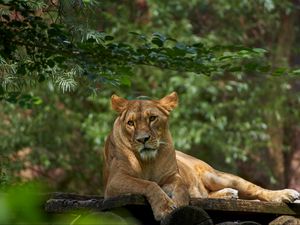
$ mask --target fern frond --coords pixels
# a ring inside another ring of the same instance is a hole
[[[70,71],[65,73],[61,76],[57,77],[55,83],[59,88],[60,89],[65,93],[65,92],[69,92],[74,91],[77,87],[78,84],[77,83],[75,80],[74,76],[75,74],[74,70],[72,70]]]
[[[13,64],[8,64],[2,56],[0,56],[0,85],[6,90],[11,86],[14,84],[14,76],[16,73],[16,66]]]
[[[2,77],[2,78],[8,75],[14,74],[16,73],[16,69],[15,65],[11,64],[3,63],[2,65],[0,62],[0,77]]]
[[[85,41],[89,39],[93,39],[99,44],[104,42],[105,38],[105,37],[104,33],[99,32],[94,30],[85,30],[85,34],[86,33],[84,37],[83,35],[82,41]]]
[[[0,16],[4,15],[8,15],[8,17],[11,13],[12,12],[8,9],[10,8],[7,8],[1,7],[0,10]]]
[[[23,2],[27,5],[27,6],[33,10],[37,10],[47,7],[47,4],[42,0],[35,0],[29,1],[31,0],[27,0]]]

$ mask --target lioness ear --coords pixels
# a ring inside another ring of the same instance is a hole
[[[169,111],[171,111],[177,106],[178,102],[178,97],[176,92],[172,92],[172,93],[166,96],[160,100],[159,101],[160,104]]]
[[[120,113],[121,112],[126,108],[128,102],[129,101],[125,99],[118,96],[114,94],[114,95],[111,96],[111,102],[112,108],[116,111]]]

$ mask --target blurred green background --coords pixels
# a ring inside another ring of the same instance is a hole
[[[30,106],[2,101],[0,105],[0,185],[2,189],[13,185],[35,181],[45,182],[49,191],[61,191],[102,195],[102,150],[105,140],[111,129],[116,114],[110,109],[110,96],[115,93],[130,100],[138,96],[147,96],[158,99],[173,91],[177,92],[180,100],[179,107],[171,114],[170,127],[176,148],[206,161],[217,169],[237,174],[251,181],[268,188],[277,188],[288,187],[300,190],[300,82],[299,75],[282,75],[254,72],[249,63],[247,71],[226,71],[209,76],[176,70],[170,70],[149,66],[133,66],[133,73],[125,77],[120,85],[98,83],[97,93],[92,94],[79,83],[71,80],[66,87],[61,81],[52,82],[47,80],[38,85],[30,87],[28,93],[39,98]],[[200,42],[206,45],[241,45],[253,48],[263,48],[267,51],[262,59],[269,63],[271,67],[297,69],[300,63],[300,24],[299,1],[279,0],[236,1],[184,0],[161,1],[147,0],[97,1],[66,0],[45,1],[38,0],[33,5],[41,17],[56,21],[80,32],[78,39],[84,39],[91,30],[104,32],[113,36],[117,41],[135,44],[138,40],[129,31],[150,36],[155,32],[172,37],[183,43],[193,43]],[[0,79],[3,85],[6,69],[0,66]],[[101,57],[93,60],[101,62]]]

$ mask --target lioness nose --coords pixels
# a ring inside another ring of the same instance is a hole
[[[136,140],[141,143],[145,144],[150,138],[150,136],[149,135],[146,135],[138,137],[137,136]]]

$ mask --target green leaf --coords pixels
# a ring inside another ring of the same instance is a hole
[[[114,39],[114,37],[109,35],[106,35],[104,39],[106,40],[104,41],[110,41]]]
[[[13,103],[17,103],[18,99],[19,95],[20,97],[20,92],[10,92],[9,91],[8,96],[6,99],[8,102]]]
[[[135,35],[138,36],[142,34],[132,31],[130,31],[129,34]]]
[[[130,76],[125,76],[127,75],[123,76],[120,77],[120,81],[121,85],[127,86],[130,87],[131,85],[131,81],[129,77]]]
[[[164,44],[164,43],[167,39],[167,37],[160,33],[156,32],[152,34],[154,35],[153,36],[152,43],[156,44],[158,47],[162,47]]]
[[[66,58],[63,56],[57,56],[54,58],[54,62],[55,61],[58,63],[63,63],[64,62]]]
[[[151,42],[159,47],[162,47],[164,43],[162,40],[156,37],[154,37]]]
[[[44,75],[40,74],[38,80],[38,82],[42,83],[41,82],[45,81],[45,79],[46,79]]]
[[[40,105],[44,102],[43,101],[40,97],[33,97],[32,99],[32,103],[35,105]]]
[[[283,67],[275,69],[272,73],[272,75],[276,76],[280,76],[284,75],[287,71],[287,68],[284,68]]]
[[[184,50],[185,51],[187,47],[186,44],[179,42],[177,44],[176,42],[175,48],[177,49]]]
[[[173,49],[175,54],[177,54],[173,56],[184,56],[186,53],[186,45],[183,43],[178,42],[178,44],[177,42]]]
[[[23,94],[25,95],[21,95],[20,98],[20,99],[25,100],[27,101],[32,99],[32,96],[29,94]]]
[[[260,48],[253,48],[252,51],[260,54],[264,54],[268,51],[267,50]]]
[[[158,32],[154,32],[153,35],[153,36],[159,38],[162,42],[163,40],[163,42],[167,40],[167,37],[164,35]]]
[[[147,41],[147,36],[146,35],[135,32],[131,32],[133,31],[130,32],[128,33],[136,36],[139,37],[137,38],[143,41]]]
[[[5,92],[2,86],[0,84],[0,96],[4,95],[5,93]]]
[[[221,57],[220,56],[219,60],[225,60],[234,58],[234,56],[232,55],[226,55]]]
[[[255,62],[251,62],[246,64],[245,65],[244,67],[247,72],[252,72],[256,71],[256,70],[258,67],[259,66],[258,63]]]
[[[186,52],[192,54],[196,54],[197,52],[196,48],[194,47],[187,47],[186,50]]]
[[[18,67],[17,72],[17,73],[25,75],[23,74],[26,74],[26,68],[25,64],[22,64]]]
[[[259,66],[258,69],[260,72],[265,73],[269,72],[271,68],[271,66],[269,65],[261,65],[263,66]]]
[[[242,67],[240,66],[233,66],[235,67],[231,67],[227,70],[230,72],[238,72],[242,71]]]
[[[52,68],[55,66],[55,62],[52,60],[48,60],[47,63],[48,66]]]
[[[169,37],[168,36],[166,40],[174,42],[177,42],[177,40],[173,38]]]
[[[300,69],[295,69],[297,70],[293,70],[292,73],[292,74],[299,75],[300,75]]]

